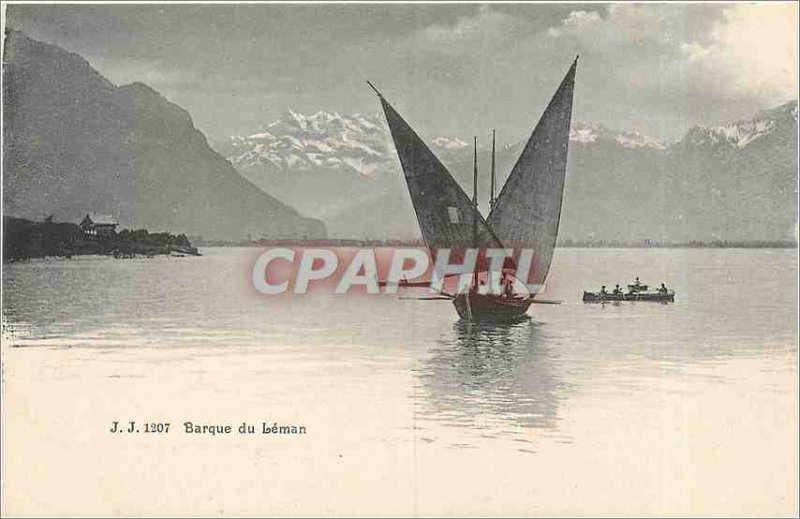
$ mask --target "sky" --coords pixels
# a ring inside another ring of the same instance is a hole
[[[117,85],[141,80],[190,112],[196,125],[214,142],[259,131],[288,109],[308,114],[321,110],[346,114],[379,112],[379,101],[365,83],[368,78],[423,137],[484,135],[496,127],[499,140],[520,141],[527,137],[576,55],[580,55],[575,90],[574,120],[594,122],[613,128],[638,131],[667,141],[676,141],[694,124],[717,124],[745,118],[798,97],[798,3],[670,4],[476,4],[392,4],[62,5],[7,5],[6,23],[34,38],[59,45],[86,58],[100,72]]]

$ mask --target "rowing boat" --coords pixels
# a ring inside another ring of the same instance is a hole
[[[634,292],[626,294],[617,294],[609,293],[605,294],[589,292],[584,291],[583,296],[583,303],[589,303],[623,301],[671,302],[674,302],[674,291],[662,292]]]

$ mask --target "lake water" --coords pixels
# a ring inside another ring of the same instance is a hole
[[[274,298],[258,295],[248,285],[250,267],[258,250],[208,247],[201,258],[114,259],[94,256],[6,265],[3,280],[4,473],[6,503],[17,503],[20,513],[71,515],[119,514],[442,515],[798,515],[798,395],[797,254],[795,250],[557,249],[546,297],[564,301],[561,305],[532,305],[530,321],[504,326],[476,326],[459,322],[450,302],[401,300],[391,296],[334,297],[320,295]],[[581,290],[631,281],[634,275],[652,284],[664,281],[677,292],[675,303],[581,304]],[[212,424],[273,423],[306,426],[307,435],[188,435],[184,423]],[[110,434],[111,421],[171,421],[168,435]]]

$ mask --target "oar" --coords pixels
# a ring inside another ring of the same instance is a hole
[[[544,304],[555,305],[559,305],[563,302],[562,301],[554,300],[535,300],[535,299],[531,302],[534,304]]]
[[[450,300],[453,298],[445,297],[406,297],[400,296],[399,299],[402,300],[421,300],[425,301],[444,300]]]
[[[379,280],[377,285],[380,287],[392,286],[396,286],[400,288],[411,288],[426,287],[430,287],[431,283],[430,281],[412,282],[391,282]]]

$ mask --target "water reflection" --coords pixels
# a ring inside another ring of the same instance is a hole
[[[431,356],[416,373],[421,391],[418,395],[421,405],[418,413],[432,420],[487,429],[511,426],[553,428],[557,425],[559,404],[567,388],[554,374],[554,368],[559,358],[552,348],[553,338],[548,335],[545,326],[533,320],[526,319],[515,323],[501,324],[457,322],[453,325],[451,334],[439,340]]]

